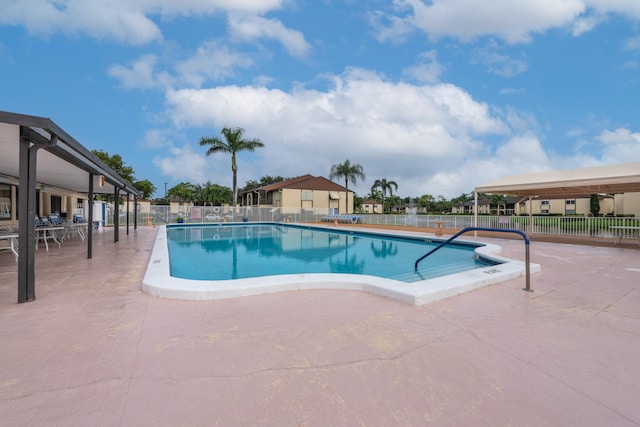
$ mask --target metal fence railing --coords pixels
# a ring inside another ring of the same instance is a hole
[[[355,223],[381,226],[399,226],[425,228],[460,229],[471,227],[493,228],[518,230],[530,234],[614,237],[637,235],[638,231],[633,227],[640,227],[640,218],[628,217],[544,216],[506,216],[480,215],[475,225],[473,215],[374,214],[354,214],[347,216],[356,218]],[[165,205],[139,206],[137,224],[142,225],[172,223],[261,222],[321,223],[333,222],[332,210],[326,209],[286,208],[211,206],[200,206],[178,209]],[[120,225],[125,224],[127,214],[121,208]],[[108,215],[107,225],[113,225],[113,215]],[[129,216],[129,221],[133,224],[133,212]]]

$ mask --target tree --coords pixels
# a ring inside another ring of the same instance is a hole
[[[435,208],[435,199],[432,195],[428,194],[426,194],[419,197],[417,202],[420,207],[426,208],[427,212],[432,212]]]
[[[354,212],[362,213],[363,198],[362,197],[354,196]]]
[[[167,193],[169,197],[177,197],[180,204],[185,201],[194,201],[196,198],[196,188],[193,184],[183,182],[169,189]]]
[[[599,216],[600,212],[600,203],[599,199],[598,194],[591,194],[590,197],[590,213],[595,217]]]
[[[101,161],[129,183],[133,183],[135,179],[135,176],[133,168],[125,163],[119,154],[111,155],[110,154],[101,150],[91,150],[92,154],[96,156]],[[113,195],[103,195],[99,194],[94,197],[98,200],[105,200],[109,202],[113,202]],[[119,204],[122,204],[122,200],[120,197]]]
[[[233,198],[233,194],[230,188],[208,182],[203,185],[202,191],[200,192],[201,198],[200,202],[204,204],[216,205],[226,203],[230,203]]]
[[[374,183],[371,189],[372,193],[379,187],[382,197],[383,213],[384,211],[384,207],[385,205],[384,200],[387,192],[389,192],[390,196],[393,196],[393,190],[397,191],[398,186],[395,181],[387,181],[386,178],[381,179],[377,179]]]
[[[227,153],[231,154],[231,167],[233,175],[233,205],[236,206],[238,197],[237,192],[237,153],[241,151],[248,151],[252,152],[259,147],[264,147],[264,144],[258,139],[243,139],[244,129],[240,128],[230,128],[224,127],[221,132],[225,138],[226,142],[216,137],[202,137],[200,140],[200,146],[208,146],[206,153],[207,156],[217,153]]]
[[[441,213],[450,212],[452,206],[451,202],[446,199],[443,195],[438,195],[434,205],[436,211]]]
[[[346,210],[348,214],[348,185],[350,180],[355,184],[358,178],[364,180],[366,176],[363,171],[363,167],[359,164],[351,164],[349,160],[346,160],[344,163],[331,166],[331,171],[329,177],[330,181],[336,178],[345,178],[345,182]]]
[[[403,205],[403,199],[396,195],[391,195],[387,198],[386,202],[386,206],[387,206],[389,211],[390,211],[395,207],[399,207]],[[383,207],[384,209],[384,204]]]
[[[137,181],[133,184],[135,188],[141,192],[143,196],[140,198],[147,200],[154,194],[157,189],[150,180],[144,179],[146,180]]]
[[[273,177],[271,176],[264,176],[258,181],[252,180],[246,181],[244,188],[241,190],[244,192],[259,188],[265,186],[276,183],[282,182],[287,180],[291,178],[284,178],[280,176]]]
[[[506,213],[506,199],[504,195],[500,194],[494,194],[491,199],[492,204],[495,204],[497,207],[497,214],[500,216],[501,212]],[[502,207],[503,205],[504,209],[502,212],[500,209],[501,205]]]
[[[127,181],[130,183],[133,183],[135,179],[135,174],[133,168],[130,166],[126,165],[121,156],[117,154],[113,155],[108,155],[110,154],[101,150],[92,150],[92,154],[93,154],[106,165]]]

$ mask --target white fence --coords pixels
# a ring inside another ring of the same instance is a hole
[[[184,208],[183,210],[172,210],[167,205],[152,205],[146,209],[140,209],[138,213],[138,225],[173,223],[181,221],[185,223],[248,222],[287,222],[296,223],[333,222],[332,212],[326,209],[237,207],[201,206]],[[514,229],[533,234],[580,236],[620,237],[620,232],[632,235],[638,233],[631,228],[640,226],[640,218],[630,217],[540,216],[533,216],[531,225],[529,216],[503,216],[479,215],[477,226],[485,228]],[[353,222],[372,225],[418,227],[423,228],[459,229],[474,226],[474,215],[358,214],[352,214],[347,217],[357,218]],[[120,213],[120,225],[126,224],[126,213]],[[113,225],[113,215],[108,218],[108,225]],[[133,224],[133,219],[130,215],[129,221]]]

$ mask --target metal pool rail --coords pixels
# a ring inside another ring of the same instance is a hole
[[[530,287],[530,253],[529,251],[530,241],[526,233],[519,230],[509,229],[502,229],[478,227],[466,227],[421,257],[417,259],[414,265],[414,272],[417,272],[419,262],[449,243],[459,236],[470,231],[481,231],[514,233],[522,236],[525,242],[525,255],[526,287],[522,290],[529,292],[534,292]]]

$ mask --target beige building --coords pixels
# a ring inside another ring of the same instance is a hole
[[[478,199],[478,213],[485,215],[516,215],[523,212],[519,212],[519,203],[522,199],[521,197],[513,196],[505,196],[503,201],[499,203],[494,203],[492,199],[488,198],[482,198]],[[474,214],[474,201],[468,201],[452,207],[452,213],[457,214]]]
[[[524,197],[507,196],[500,208],[490,199],[478,199],[478,214],[507,215],[529,215],[529,205],[531,205],[531,215],[581,215],[586,216],[590,215],[590,196],[536,197],[531,199]],[[599,195],[600,215],[629,216],[640,216],[640,193],[625,193],[627,194],[607,195]],[[452,212],[459,214],[473,214],[474,202],[470,201],[453,207]]]
[[[241,193],[242,205],[247,206],[280,208],[284,210],[288,208],[326,209],[337,214],[348,214],[353,213],[354,199],[354,192],[342,186],[323,177],[316,177],[307,174],[302,176]]]
[[[381,202],[376,200],[370,199],[364,199],[362,205],[362,212],[368,214],[382,214],[383,212],[383,206]]]
[[[591,214],[591,204],[590,197],[581,196],[571,197],[552,197],[546,198],[543,196],[533,199],[523,198],[518,204],[518,214],[529,214],[529,204],[531,204],[531,213],[535,215],[580,215],[587,216]],[[615,215],[614,202],[614,197],[609,195],[598,195],[600,210],[599,214],[603,216],[608,215]]]
[[[618,194],[614,196],[614,211],[616,215],[627,216],[631,216],[640,217],[640,192],[634,192],[632,193]]]
[[[40,183],[36,185],[35,210],[35,214],[41,217],[45,217],[57,212],[61,218],[66,218],[73,219],[74,215],[85,216],[84,211],[84,205],[87,199],[87,195],[49,185],[44,185]],[[7,225],[17,225],[19,220],[18,215],[17,199],[18,191],[18,179],[13,177],[5,176],[0,175],[0,226]]]

